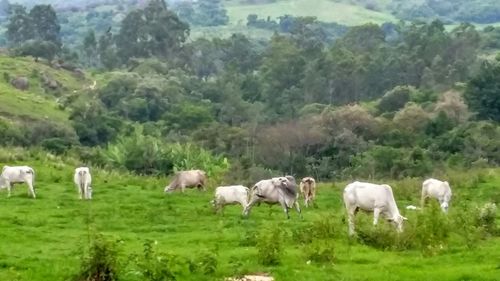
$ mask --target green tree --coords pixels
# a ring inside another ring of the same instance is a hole
[[[303,102],[303,96],[300,90],[304,72],[305,60],[300,51],[290,39],[284,36],[274,35],[271,41],[271,44],[263,60],[261,68],[261,77],[263,85],[263,94],[269,110],[273,117],[290,118],[296,115]]]
[[[6,37],[10,44],[11,45],[16,45],[18,44],[34,38],[34,31],[32,27],[32,20],[26,10],[25,6],[15,4],[10,7],[10,14],[9,21],[7,25]]]
[[[108,69],[112,69],[117,66],[118,66],[120,62],[117,53],[116,48],[114,42],[115,39],[109,27],[107,32],[103,34],[99,37],[97,52],[99,57],[100,62],[104,67]]]
[[[59,52],[59,48],[56,44],[51,41],[31,40],[26,42],[20,47],[16,50],[19,55],[24,56],[31,56],[35,57],[35,60],[38,61],[38,58],[45,58],[50,64],[54,58],[57,53]]]
[[[390,91],[386,92],[382,98],[377,106],[380,112],[394,112],[404,107],[406,103],[410,100],[410,94],[416,90],[412,87],[408,86],[398,86]]]
[[[81,144],[89,146],[94,146],[107,143],[115,139],[118,135],[123,126],[123,122],[119,119],[111,115],[105,111],[101,103],[97,101],[92,101],[88,102],[83,102],[75,105],[72,114],[70,115],[70,119],[77,134]]]
[[[479,73],[468,82],[464,97],[468,105],[471,110],[477,112],[478,119],[500,121],[500,65],[497,61],[496,63],[484,62],[481,67]]]
[[[189,33],[189,26],[178,18],[176,14],[168,10],[164,0],[153,0],[142,10],[136,10],[132,11],[126,16],[122,22],[120,31],[116,39],[116,46],[121,57],[126,62],[133,57],[157,57],[166,58],[170,57],[179,51],[186,39]]]
[[[87,63],[90,67],[96,64],[97,54],[97,41],[94,30],[89,30],[85,36],[83,40],[83,50],[85,55],[87,59]]]
[[[51,5],[35,5],[30,11],[29,16],[31,19],[32,25],[35,35],[35,39],[43,41],[49,41],[57,45],[57,46],[61,46],[60,31],[60,26],[58,22],[57,15],[55,11]]]
[[[196,8],[196,16],[194,22],[199,25],[206,26],[211,26],[226,25],[229,21],[229,17],[227,16],[227,12],[220,0],[207,0],[203,1],[198,1]]]

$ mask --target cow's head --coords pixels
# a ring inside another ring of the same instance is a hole
[[[285,177],[276,177],[278,178],[273,178],[272,183],[273,181],[273,185],[278,186],[280,186],[287,187],[289,183],[289,180]]]
[[[399,214],[392,218],[388,218],[388,221],[392,223],[396,228],[398,232],[402,232],[403,230],[403,221],[407,220],[407,218]]]
[[[174,191],[174,188],[171,187],[171,185],[167,185],[164,189],[164,193],[169,193]]]
[[[440,206],[443,212],[447,213],[449,206],[448,202],[444,201],[440,204]]]

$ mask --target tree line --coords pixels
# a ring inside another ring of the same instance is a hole
[[[448,32],[441,21],[356,26],[349,28],[333,41],[317,30],[318,22],[312,18],[295,18],[290,32],[276,34],[268,41],[256,41],[239,34],[224,38],[200,38],[188,41],[190,25],[183,21],[161,0],[152,0],[145,8],[130,11],[123,20],[119,30],[107,30],[99,35],[91,30],[81,41],[80,63],[108,74],[110,79],[95,92],[79,96],[66,95],[63,105],[72,112],[70,118],[77,139],[68,140],[63,133],[47,133],[43,147],[61,154],[73,146],[86,161],[150,174],[171,172],[175,161],[169,156],[175,143],[189,143],[178,150],[187,155],[192,151],[204,157],[192,162],[229,170],[228,176],[234,179],[257,178],[271,170],[298,175],[312,175],[320,179],[358,177],[397,177],[430,175],[435,170],[499,164],[500,156],[497,152],[500,114],[498,110],[500,66],[496,60],[485,61],[478,56],[485,50],[484,42],[495,43],[494,31],[478,31],[472,24],[463,23]],[[24,41],[10,41],[13,47],[25,45],[27,41],[60,37],[39,34]],[[16,23],[20,15],[12,14],[8,24]],[[16,143],[14,139],[5,137],[5,142]]]

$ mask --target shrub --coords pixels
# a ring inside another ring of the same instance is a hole
[[[425,255],[434,255],[446,248],[451,230],[450,224],[447,217],[441,211],[439,207],[435,202],[431,202],[431,206],[416,214],[416,217],[412,217],[405,223],[403,233],[396,232],[394,226],[388,223],[380,223],[375,227],[369,224],[362,224],[358,226],[358,241],[364,244],[378,249],[387,250],[398,250],[400,251],[412,249],[419,249]]]
[[[58,154],[62,154],[72,147],[72,142],[69,140],[61,138],[49,138],[47,139],[46,139],[41,142],[41,146],[45,149],[53,153]]]
[[[154,242],[149,240],[144,243],[143,257],[141,256],[136,258],[136,265],[145,280],[156,281],[161,281],[176,280],[176,275],[179,274],[178,270],[182,270],[182,268],[188,268],[187,261],[177,256],[169,254],[157,252]]]
[[[207,251],[201,252],[195,258],[191,259],[178,255],[168,253],[160,252],[157,249],[156,243],[148,239],[144,244],[143,255],[135,257],[135,264],[144,280],[156,281],[193,280],[212,280],[217,269],[217,263],[218,265],[216,254]]]
[[[255,230],[247,229],[246,230],[240,239],[239,244],[241,246],[256,246],[258,240],[257,239],[257,233]]]
[[[470,214],[464,213],[460,209],[459,213],[453,214],[452,219],[453,226],[454,232],[458,234],[466,247],[471,249],[476,247],[481,237],[481,229],[475,224],[475,220],[476,216]]]
[[[446,246],[450,231],[450,225],[447,217],[441,210],[435,201],[431,201],[428,207],[426,207],[423,211],[418,213],[414,225],[413,231],[417,232],[414,235],[416,245],[425,255],[432,255],[436,254]]]
[[[477,207],[476,210],[475,221],[475,225],[482,228],[488,233],[495,235],[498,232],[495,219],[496,221],[497,208],[496,204],[492,203],[486,203],[481,207]]]
[[[293,229],[291,234],[294,241],[303,244],[308,244],[313,243],[313,241],[317,239],[324,240],[332,239],[338,236],[337,228],[334,223],[333,217],[321,217],[307,224],[297,228]]]
[[[398,86],[393,89],[385,93],[377,106],[379,111],[383,113],[388,112],[394,112],[404,107],[406,103],[410,100],[410,94],[416,89],[410,86]]]
[[[196,271],[197,271],[206,276],[209,276],[215,274],[217,270],[218,262],[216,253],[206,250],[204,250],[199,253],[198,254],[194,261],[194,263],[196,266]]]
[[[142,174],[164,174],[177,171],[193,169],[201,169],[205,171],[209,178],[216,178],[220,176],[229,169],[229,164],[226,158],[220,155],[214,155],[209,151],[195,145],[189,143],[185,144],[168,144],[153,136],[144,136],[141,129],[139,127],[132,135],[124,137],[120,137],[115,143],[108,145],[107,149],[102,151],[104,155],[104,161],[111,166],[118,168],[124,168],[130,171]]]
[[[394,227],[387,223],[379,222],[378,226],[374,226],[370,224],[357,224],[357,237],[359,242],[366,245],[373,247],[377,249],[385,250],[389,250],[394,248],[397,234]]]
[[[259,235],[257,240],[256,247],[258,252],[257,256],[258,260],[261,264],[266,266],[275,265],[279,265],[281,261],[281,257],[283,253],[283,247],[282,243],[283,239],[283,233],[281,229],[277,226],[269,226],[261,231]]]
[[[305,258],[309,261],[320,263],[330,263],[335,260],[334,247],[332,240],[325,239],[321,240],[314,240],[314,242],[304,247]]]
[[[417,133],[422,131],[427,125],[430,120],[429,114],[423,110],[421,106],[413,103],[409,103],[402,109],[396,113],[393,120],[396,125],[402,130],[406,130],[413,133]]]
[[[118,280],[118,274],[119,268],[117,258],[117,253],[116,246],[114,243],[107,241],[101,236],[96,236],[91,243],[89,251],[87,255],[82,257],[82,262],[80,271],[73,280],[78,281],[111,281]]]

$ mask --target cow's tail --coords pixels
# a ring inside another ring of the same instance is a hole
[[[78,172],[79,176],[79,185],[81,190],[84,189],[85,185],[86,177],[86,171],[82,170],[81,170]]]

